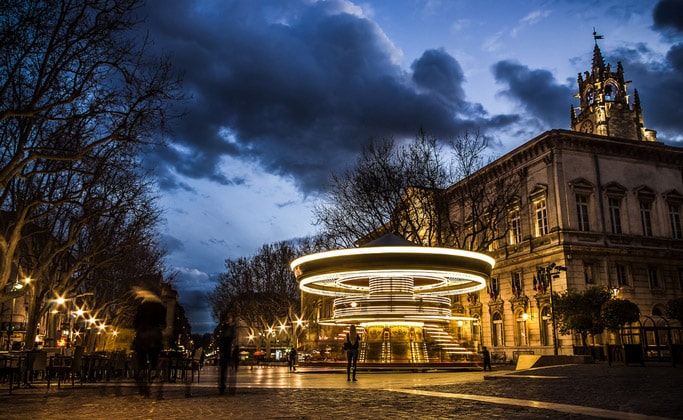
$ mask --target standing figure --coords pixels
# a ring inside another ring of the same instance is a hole
[[[351,378],[353,381],[357,381],[356,376],[357,363],[359,351],[359,337],[357,333],[355,325],[351,325],[349,333],[347,334],[345,346],[347,350],[347,381],[351,381]],[[351,368],[353,376],[351,376]]]
[[[295,371],[296,371],[296,366],[297,352],[296,348],[293,347],[290,351],[288,356],[288,360],[289,368],[290,372]]]
[[[137,367],[136,380],[140,394],[146,396],[150,396],[151,371],[158,369],[159,356],[163,348],[163,332],[166,327],[166,308],[163,304],[160,298],[153,293],[142,289],[137,289],[135,292],[137,297],[143,299],[138,308],[133,323],[136,332],[134,338],[132,347],[136,354],[137,360]]]
[[[219,390],[220,394],[224,394],[229,381],[229,392],[232,396],[235,392],[236,376],[236,369],[237,363],[233,360],[233,344],[236,340],[237,332],[235,324],[234,317],[231,313],[225,313],[222,317],[222,321],[217,327],[214,333],[219,347],[219,361],[220,369]]]
[[[490,352],[489,351],[486,346],[483,346],[482,349],[483,362],[484,366],[484,371],[486,371],[488,366],[488,371],[492,371],[491,358]]]

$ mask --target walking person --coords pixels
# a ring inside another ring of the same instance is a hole
[[[490,352],[489,351],[486,346],[482,346],[482,351],[484,370],[485,371],[487,370],[487,366],[489,371],[492,371],[491,358]]]
[[[359,341],[360,339],[357,333],[355,325],[351,325],[350,330],[346,337],[346,342],[344,343],[344,347],[347,352],[347,381],[357,381],[356,377],[357,363],[359,351]]]
[[[163,332],[166,327],[166,308],[159,297],[151,292],[137,287],[134,291],[137,297],[143,299],[138,308],[133,323],[136,333],[131,347],[136,352],[137,362],[136,382],[140,394],[149,397],[151,393],[151,387],[152,371],[158,371],[159,357],[163,348]],[[161,382],[159,388],[159,398],[162,398]]]
[[[296,371],[296,364],[297,352],[296,348],[293,347],[290,351],[288,355],[288,360],[289,368],[290,372]]]
[[[219,390],[220,394],[224,394],[227,386],[229,384],[229,392],[232,396],[235,392],[236,376],[236,362],[233,358],[233,344],[236,340],[237,336],[237,330],[235,324],[234,316],[230,313],[225,312],[222,316],[221,322],[217,327],[214,333],[219,347],[219,361],[220,369]]]

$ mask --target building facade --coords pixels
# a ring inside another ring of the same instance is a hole
[[[619,297],[636,303],[645,317],[660,317],[664,315],[667,300],[683,296],[683,231],[681,227],[681,207],[683,203],[683,148],[668,146],[656,140],[656,132],[645,128],[637,90],[631,103],[624,79],[624,69],[619,62],[616,73],[605,63],[596,41],[591,71],[578,76],[580,106],[571,111],[571,130],[554,130],[543,133],[487,166],[487,173],[518,173],[522,175],[517,205],[510,209],[507,235],[488,249],[497,262],[487,292],[468,297],[468,302],[455,302],[463,311],[481,319],[482,342],[493,350],[511,357],[517,352],[532,351],[536,354],[573,354],[574,346],[580,344],[576,337],[562,336],[553,328],[551,293],[571,289],[580,291],[592,286],[606,287]],[[599,337],[592,337],[592,343],[599,346],[613,339],[606,333]]]

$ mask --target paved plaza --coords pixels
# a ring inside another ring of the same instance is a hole
[[[17,388],[9,396],[7,383],[0,384],[0,419],[13,419],[214,419],[395,419],[495,418],[510,419],[561,418],[566,419],[600,418],[631,419],[683,418],[683,368],[663,364],[640,366],[609,365],[597,363],[515,371],[508,367],[499,367],[492,372],[474,371],[398,372],[359,372],[358,382],[347,382],[343,370],[302,368],[291,374],[286,367],[239,368],[236,395],[219,395],[216,384],[216,367],[206,365],[201,373],[201,381],[192,383],[166,383],[156,388],[151,399],[139,396],[132,380],[87,383],[82,387],[71,388],[70,384],[57,388],[54,383],[49,391],[40,381],[34,388]]]

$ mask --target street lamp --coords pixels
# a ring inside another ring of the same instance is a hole
[[[11,337],[14,329],[13,324],[13,315],[15,310],[16,300],[16,293],[12,299],[12,304],[9,321],[9,325],[7,331],[7,351],[11,351]],[[6,292],[11,293],[17,292],[22,289],[24,285],[22,284],[16,279],[14,283],[6,286]]]
[[[559,272],[568,270],[566,267],[557,265],[555,263],[551,263],[549,266],[544,269],[544,274],[549,287],[550,295],[551,315],[551,319],[553,331],[553,341],[554,355],[558,355],[557,329],[556,326],[554,306],[553,293],[553,279],[559,277]]]

